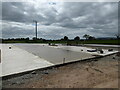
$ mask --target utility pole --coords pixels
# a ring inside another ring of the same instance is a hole
[[[35,29],[36,39],[37,41],[37,21],[34,20],[33,22],[35,22]]]

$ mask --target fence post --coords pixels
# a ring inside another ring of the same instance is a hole
[[[65,62],[65,58],[63,58],[63,65]]]

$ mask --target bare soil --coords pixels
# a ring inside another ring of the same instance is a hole
[[[113,54],[115,55],[108,56],[98,59],[97,60],[88,62],[88,61],[83,62],[79,62],[63,66],[46,70],[39,71],[35,71],[31,73],[18,77],[12,78],[7,80],[3,80],[3,87],[6,88],[118,88],[118,67],[119,57],[117,54]]]

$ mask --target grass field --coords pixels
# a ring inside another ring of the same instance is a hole
[[[103,44],[116,45],[120,45],[119,40],[115,39],[117,40],[87,40],[81,41],[83,40],[77,41],[71,40],[67,41],[55,40],[51,41],[45,40],[47,41],[35,40],[4,40],[1,42],[6,43],[56,43],[67,44],[65,43],[72,44]]]

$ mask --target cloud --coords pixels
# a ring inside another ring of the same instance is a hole
[[[3,38],[22,37],[28,37],[28,36],[32,38],[34,35],[34,29],[33,20],[37,20],[39,24],[38,25],[38,34],[39,38],[53,39],[57,39],[61,38],[66,35],[71,38],[75,38],[73,37],[78,36],[82,37],[84,34],[88,34],[92,35],[96,37],[106,36],[113,37],[117,32],[118,34],[118,3],[112,2],[86,2],[56,2],[53,4],[50,2],[39,2],[33,1],[31,2],[3,2],[2,5],[2,15],[3,25],[2,23],[3,29]]]

